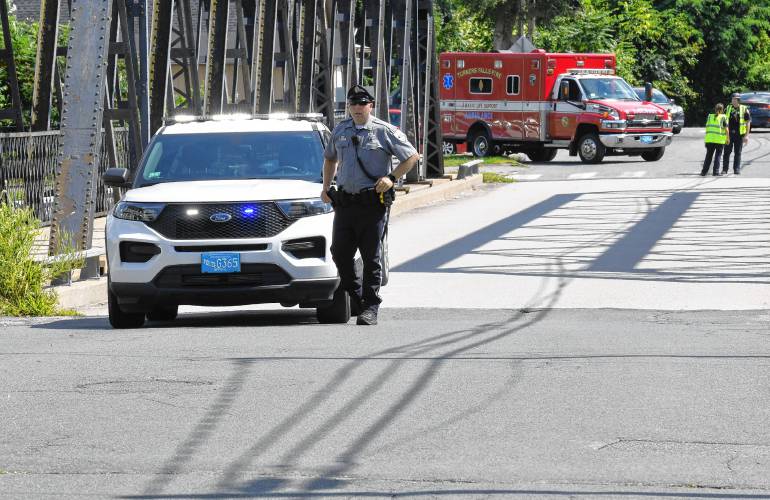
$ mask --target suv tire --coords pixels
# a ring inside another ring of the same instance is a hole
[[[347,323],[351,316],[350,300],[347,292],[338,286],[334,294],[332,302],[328,305],[323,307],[316,308],[316,316],[319,323],[326,324],[330,324]]]
[[[577,145],[577,149],[582,162],[592,164],[596,164],[601,163],[606,153],[606,147],[600,142],[597,132],[589,132],[580,137]]]
[[[661,159],[665,151],[665,147],[661,147],[663,148],[658,148],[654,150],[645,152],[641,154],[642,158],[647,161],[657,161]]]
[[[110,325],[116,329],[122,329],[139,328],[143,326],[145,321],[145,313],[126,313],[121,310],[118,303],[117,297],[109,288],[109,282],[108,284],[108,314]]]
[[[158,306],[148,313],[147,314],[147,319],[151,321],[172,321],[177,317],[178,313],[178,306],[175,305],[171,306]]]

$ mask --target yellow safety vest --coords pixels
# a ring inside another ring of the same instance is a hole
[[[747,123],[745,119],[746,110],[746,106],[742,105],[739,105],[739,111],[738,109],[739,114],[740,126],[739,131],[740,129],[740,135],[745,135],[747,132]],[[729,120],[730,115],[734,108],[733,108],[732,104],[728,104],[725,113]]]
[[[728,123],[726,115],[722,114],[717,115],[713,114],[709,114],[707,119],[705,141],[707,143],[722,144],[726,144],[728,139],[727,134],[727,127]]]

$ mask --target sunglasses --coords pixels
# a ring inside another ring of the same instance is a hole
[[[364,99],[352,99],[348,101],[350,105],[365,105],[370,103],[371,101]]]

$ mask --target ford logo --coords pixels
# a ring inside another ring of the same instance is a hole
[[[226,222],[232,219],[231,215],[227,213],[217,212],[219,213],[215,213],[210,216],[210,220],[213,222]]]

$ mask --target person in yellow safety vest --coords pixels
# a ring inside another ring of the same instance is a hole
[[[739,104],[740,94],[734,92],[731,104],[727,106],[725,113],[728,119],[728,124],[730,132],[729,141],[724,149],[724,155],[722,169],[722,174],[727,174],[729,170],[729,161],[730,155],[734,150],[733,167],[733,173],[740,176],[741,170],[741,157],[743,145],[747,143],[750,130],[750,123],[751,117],[747,106]]]
[[[706,125],[705,143],[707,151],[705,160],[700,175],[706,177],[713,157],[713,176],[720,176],[720,161],[724,145],[729,142],[729,138],[728,121],[727,117],[723,112],[725,107],[719,102],[715,107],[715,113],[708,115]]]

